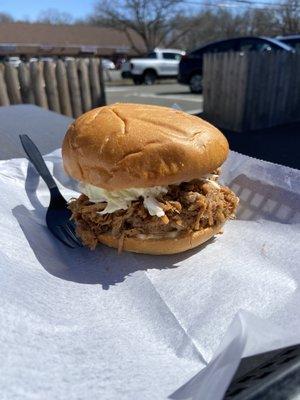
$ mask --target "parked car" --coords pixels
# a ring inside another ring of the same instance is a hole
[[[18,67],[20,65],[21,61],[20,57],[16,56],[10,56],[12,57],[8,57],[7,60],[8,63],[15,67]]]
[[[178,68],[181,57],[185,54],[185,52],[177,49],[164,49],[156,48],[144,58],[133,58],[129,61],[123,64],[122,69],[122,78],[132,78],[135,84],[140,84],[144,83],[148,85],[154,84],[157,79],[164,78],[176,78],[178,74]]]
[[[105,58],[102,58],[102,65],[104,69],[113,70],[116,68],[114,62],[109,59]]]
[[[202,80],[203,58],[204,54],[211,53],[220,53],[233,51],[238,52],[252,51],[267,52],[275,50],[288,51],[294,51],[292,47],[278,40],[265,37],[240,37],[211,43],[193,51],[181,59],[179,66],[178,82],[184,84],[189,85],[191,92],[196,93],[201,93],[202,89]]]
[[[298,35],[281,36],[277,36],[276,39],[279,40],[284,43],[294,48],[295,49],[300,49],[300,34]]]
[[[29,63],[34,62],[41,61],[46,62],[44,61],[49,61],[51,62],[57,59],[57,57],[51,56],[42,56],[40,57],[32,57],[29,59]]]
[[[32,57],[29,59],[29,63],[34,62],[36,62],[40,60],[36,57]]]
[[[127,57],[123,56],[119,56],[115,61],[115,67],[117,70],[121,70],[124,63],[127,62]]]
[[[69,56],[62,57],[63,61],[65,62],[72,61],[73,61],[77,58],[70,56]]]

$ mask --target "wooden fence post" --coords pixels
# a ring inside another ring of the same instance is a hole
[[[41,62],[33,62],[31,63],[30,64],[30,72],[33,89],[35,100],[35,104],[39,106],[44,108],[48,108],[48,104],[45,89],[45,83],[43,75],[43,63]]]
[[[57,60],[56,72],[57,84],[59,96],[60,106],[62,114],[72,117],[72,111],[70,98],[69,89],[66,71],[65,65],[63,61],[61,60]]]
[[[238,83],[236,86],[231,88],[232,92],[232,98],[233,106],[232,113],[233,113],[232,117],[234,122],[232,130],[239,131],[243,130],[244,119],[245,111],[245,106],[247,86],[248,64],[248,54],[240,54],[236,54],[235,67],[235,78]]]
[[[98,60],[94,58],[90,58],[89,63],[89,73],[91,89],[92,99],[92,107],[96,107],[101,105],[101,93],[100,84],[99,73],[98,68],[99,60]]]
[[[77,118],[78,116],[82,114],[81,98],[80,93],[80,89],[77,71],[75,60],[71,60],[67,62],[67,74],[69,85],[71,101],[73,114],[73,117]]]
[[[61,111],[60,108],[58,91],[57,86],[56,75],[55,73],[56,65],[54,62],[50,61],[46,61],[44,64],[44,77],[45,81],[47,98],[49,107],[49,109],[58,113],[62,112]]]
[[[81,92],[81,95],[83,112],[89,111],[92,107],[91,94],[89,77],[88,70],[88,66],[85,60],[81,59],[80,59],[78,63],[78,74]]]
[[[34,104],[34,96],[31,79],[30,77],[30,73],[28,64],[21,62],[18,68],[19,79],[20,85],[21,94],[23,103],[27,103]]]
[[[104,73],[102,60],[100,57],[99,62],[99,69],[100,87],[100,93],[101,91],[100,98],[100,105],[103,106],[107,104],[106,101],[106,95],[105,86]]]
[[[207,54],[204,58],[203,63],[203,77],[202,81],[203,93],[203,97],[204,101],[203,106],[203,113],[206,114],[210,114],[210,108],[212,104],[211,95],[212,90],[212,86],[209,84],[210,80],[210,75],[212,67],[212,59],[211,54]]]
[[[298,50],[294,56],[294,76],[293,74],[294,79],[290,78],[294,80],[293,84],[294,89],[292,105],[293,110],[292,113],[292,121],[299,121],[300,100],[300,89],[299,91],[300,85],[300,51],[298,48]]]
[[[3,64],[0,64],[0,106],[6,106],[10,105],[10,102],[9,97],[7,92],[7,88],[4,76],[4,70],[5,68]]]
[[[22,102],[18,77],[17,69],[13,66],[6,62],[5,67],[5,77],[8,95],[10,100],[11,105],[12,104],[21,104]]]

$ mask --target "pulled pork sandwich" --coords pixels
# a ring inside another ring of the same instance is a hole
[[[62,150],[64,166],[67,173],[80,182],[81,197],[70,202],[69,206],[77,227],[77,235],[82,239],[83,243],[93,249],[100,243],[123,250],[141,253],[156,254],[170,254],[185,251],[201,244],[219,232],[225,221],[233,217],[239,200],[232,191],[218,184],[219,168],[226,159],[228,152],[228,144],[226,139],[218,129],[202,119],[174,109],[150,105],[118,103],[89,111],[77,119],[69,128],[64,139]]]

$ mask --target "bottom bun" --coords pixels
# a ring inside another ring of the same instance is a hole
[[[218,225],[216,226],[207,228],[173,238],[144,239],[136,238],[124,238],[122,249],[124,251],[156,255],[173,254],[183,252],[189,250],[202,244],[221,231],[222,225]],[[119,240],[113,236],[108,234],[103,234],[98,236],[98,241],[110,247],[119,248]]]

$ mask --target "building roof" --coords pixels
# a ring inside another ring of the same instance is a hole
[[[111,28],[107,28],[87,25],[54,25],[42,23],[27,23],[17,22],[15,23],[0,23],[0,52],[2,47],[6,52],[13,53],[19,52],[19,49],[23,47],[26,54],[30,48],[39,48],[39,53],[49,54],[53,54],[60,49],[65,54],[66,48],[70,50],[68,54],[72,54],[78,50],[82,52],[93,52],[96,54],[105,54],[122,53],[133,54],[135,53],[128,39],[124,33]],[[143,45],[141,39],[132,31],[131,36],[136,47],[143,52]]]

